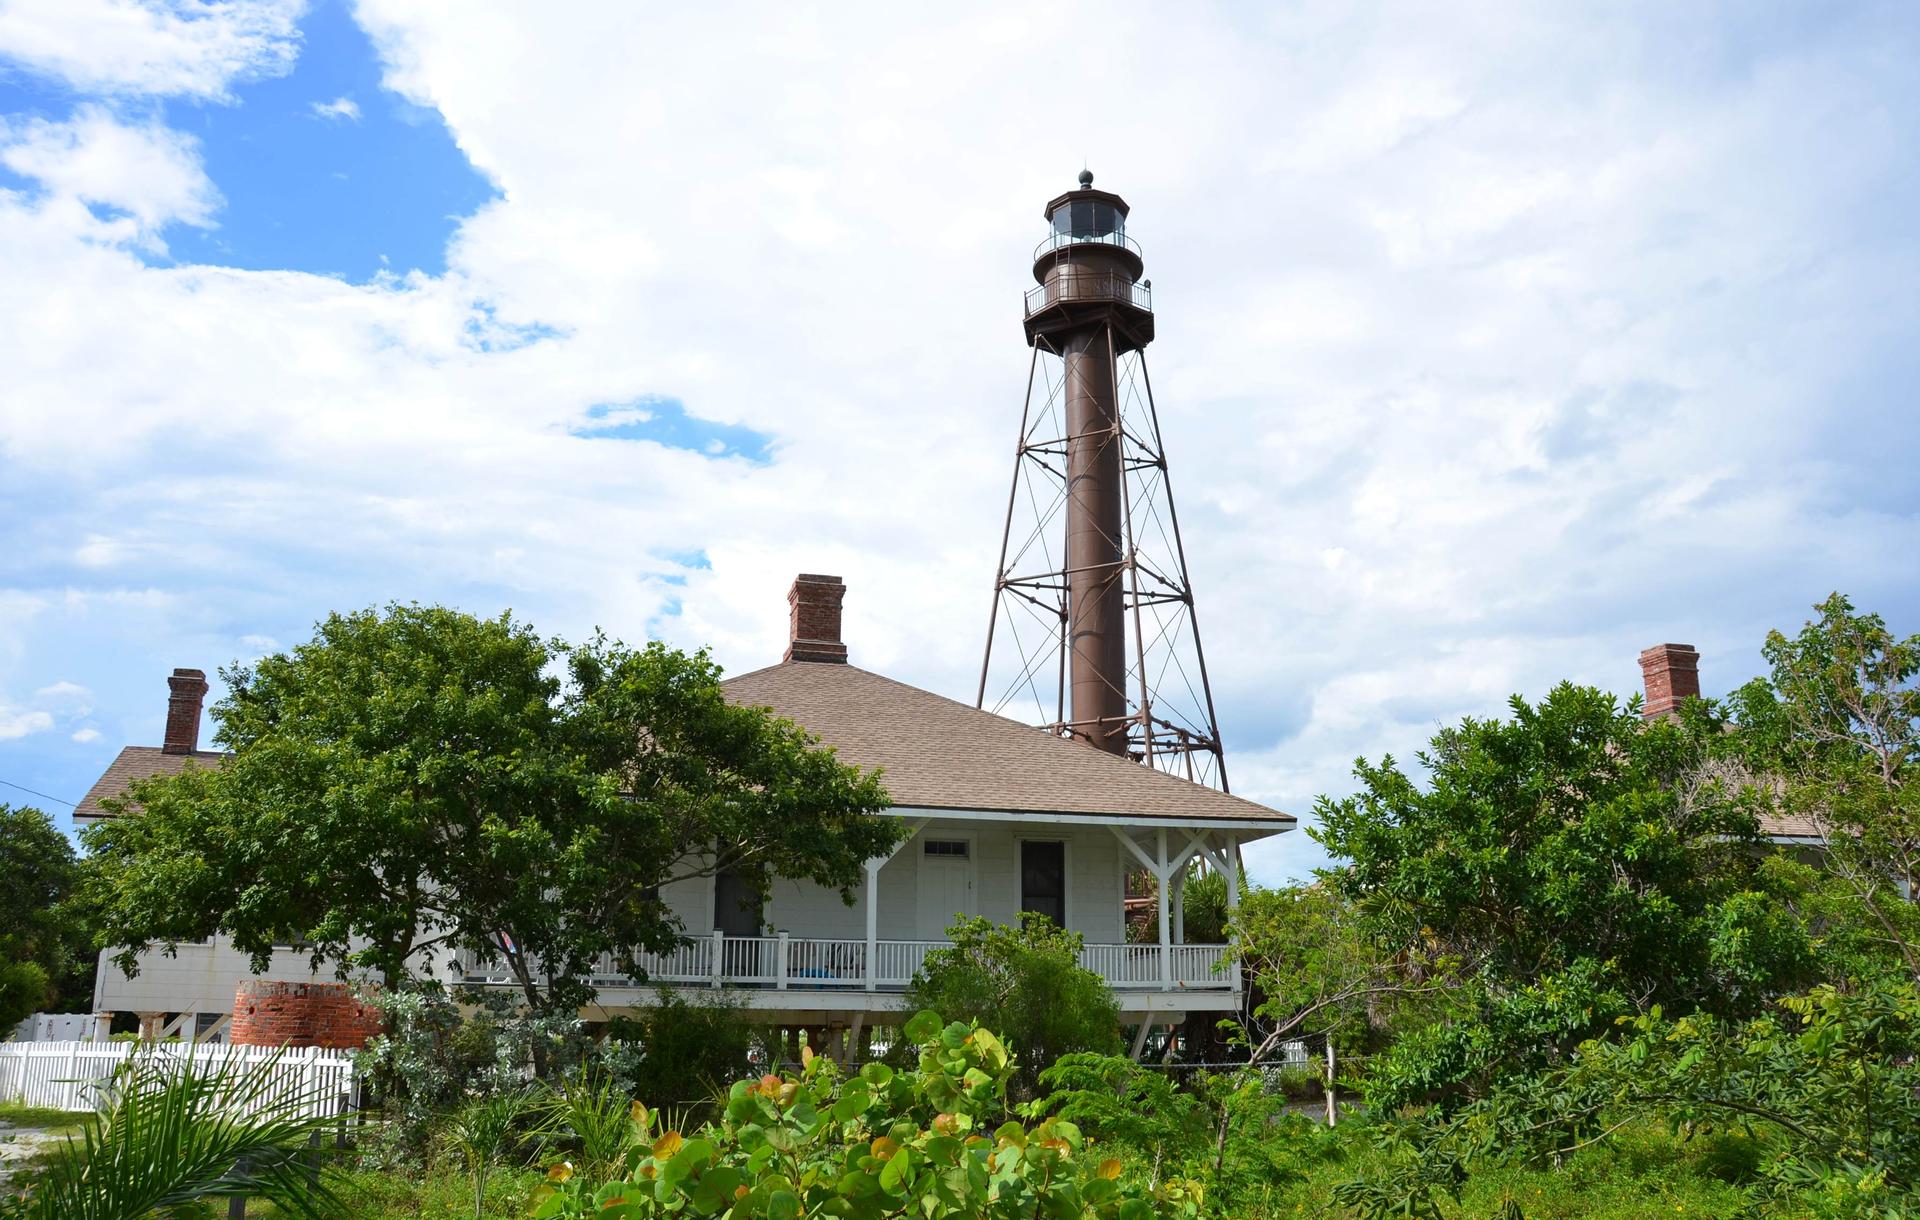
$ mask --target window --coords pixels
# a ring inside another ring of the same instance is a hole
[[[1021,911],[1044,915],[1060,926],[1065,927],[1065,846],[1063,842],[1021,841]]]
[[[959,858],[964,859],[969,856],[969,843],[964,840],[930,840],[925,841],[923,851],[926,856],[933,857]]]

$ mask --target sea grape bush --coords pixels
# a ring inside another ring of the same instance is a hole
[[[1618,1020],[1618,1037],[1589,1039],[1559,1068],[1504,1081],[1487,1096],[1456,1112],[1380,1122],[1373,1134],[1386,1157],[1384,1169],[1335,1190],[1335,1200],[1366,1219],[1391,1216],[1441,1217],[1440,1197],[1458,1193],[1479,1164],[1520,1159],[1547,1166],[1635,1121],[1661,1120],[1691,1139],[1721,1134],[1756,1140],[1762,1153],[1747,1189],[1756,1210],[1831,1220],[1898,1220],[1920,1214],[1920,1037],[1920,992],[1904,981],[1881,980],[1849,989],[1825,984],[1779,1000],[1772,1010],[1745,1022],[1699,1012],[1669,1018],[1658,1009]]]
[[[1040,1075],[1044,1094],[1029,1107],[1030,1115],[1047,1114],[1073,1122],[1090,1136],[1102,1140],[1107,1154],[1120,1149],[1128,1163],[1201,1182],[1211,1215],[1234,1217],[1266,1214],[1273,1193],[1304,1178],[1307,1165],[1334,1152],[1323,1128],[1303,1115],[1287,1113],[1285,1097],[1258,1070],[1193,1074],[1178,1086],[1168,1074],[1123,1057],[1082,1053],[1065,1056]]]
[[[1044,1117],[1028,1127],[1012,1115],[1006,1096],[1015,1058],[992,1032],[975,1024],[947,1023],[925,1010],[908,1022],[905,1035],[920,1047],[917,1068],[899,1071],[874,1062],[845,1077],[826,1059],[810,1056],[799,1074],[734,1083],[721,1118],[691,1134],[661,1129],[656,1113],[635,1102],[629,1151],[610,1180],[592,1182],[565,1163],[552,1168],[537,1220],[635,1220],[681,1214],[778,1220],[831,1216],[862,1220],[907,1216],[1054,1217],[1063,1220],[1141,1220],[1199,1215],[1200,1188],[1188,1180],[1165,1180],[1151,1186],[1130,1178],[1069,1120]]]

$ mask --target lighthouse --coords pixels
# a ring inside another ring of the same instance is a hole
[[[1154,306],[1140,246],[1128,233],[1129,206],[1121,196],[1095,187],[1093,173],[1082,171],[1076,188],[1051,199],[1043,208],[1048,230],[1032,255],[1033,288],[1023,294],[1023,326],[1032,359],[977,704],[1003,713],[1024,707],[1049,730],[1094,747],[1225,786],[1224,762],[1144,353],[1154,336]],[[1047,639],[1032,639],[1036,622]]]

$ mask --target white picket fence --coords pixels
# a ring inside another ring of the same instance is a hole
[[[326,1048],[269,1048],[220,1044],[140,1044],[121,1042],[70,1042],[0,1043],[0,1102],[19,1102],[30,1106],[77,1112],[92,1110],[118,1068],[136,1054],[169,1064],[190,1056],[199,1070],[207,1073],[237,1062],[241,1071],[267,1073],[267,1081],[248,1109],[297,1099],[301,1111],[316,1116],[334,1116],[350,1107],[355,1082],[352,1055]]]

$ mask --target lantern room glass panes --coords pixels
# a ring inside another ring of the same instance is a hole
[[[1053,230],[1058,237],[1070,240],[1119,242],[1124,236],[1125,217],[1119,209],[1110,204],[1096,200],[1075,200],[1057,210],[1052,215]]]

